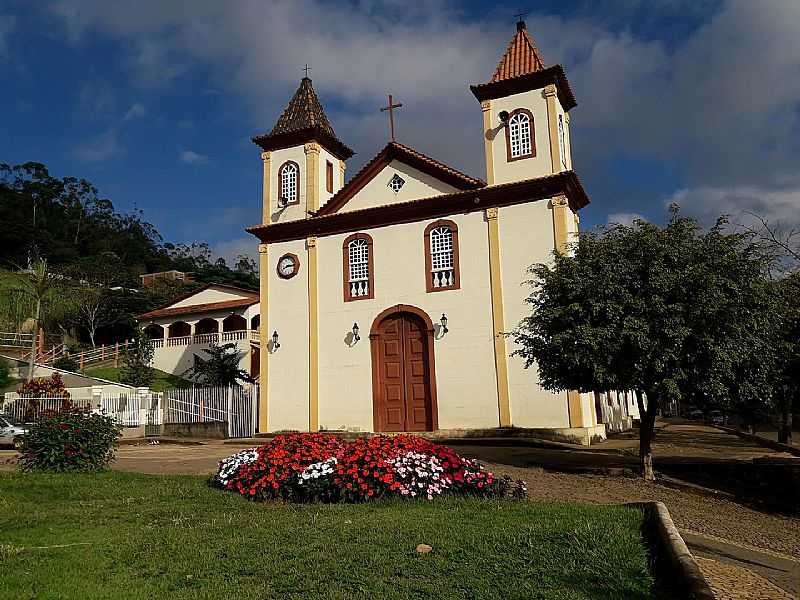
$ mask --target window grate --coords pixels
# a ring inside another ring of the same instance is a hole
[[[387,186],[391,189],[396,193],[399,192],[405,183],[405,180],[397,174],[395,173],[388,183]]]

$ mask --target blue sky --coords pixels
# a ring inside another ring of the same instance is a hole
[[[487,81],[514,30],[514,16],[521,3],[364,1],[360,2],[175,1],[109,2],[102,0],[39,2],[0,0],[0,72],[5,93],[0,94],[0,162],[44,161],[54,174],[86,177],[123,212],[138,207],[169,241],[208,241],[218,254],[228,257],[255,250],[255,242],[242,231],[260,218],[260,153],[249,137],[270,129],[298,84],[305,62],[339,137],[358,153],[347,165],[350,175],[377,152],[388,138],[385,117],[378,112],[388,91],[405,104],[398,117],[398,139],[472,175],[484,177],[480,108],[468,89],[470,83]],[[678,200],[686,211],[710,221],[718,214],[754,211],[776,221],[800,222],[800,34],[800,2],[793,0],[763,2],[715,0],[542,0],[523,4],[529,29],[548,64],[563,63],[579,103],[571,114],[575,167],[593,201],[581,215],[584,227],[639,216],[662,221],[667,203]]]

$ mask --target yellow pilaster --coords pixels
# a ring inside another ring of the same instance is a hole
[[[319,431],[319,367],[318,316],[318,278],[317,237],[309,237],[306,241],[308,256],[308,282],[309,330],[309,431]]]
[[[569,208],[568,199],[563,194],[555,197],[551,200],[555,248],[561,253],[565,253],[568,247],[569,237],[568,221],[571,212]]]
[[[270,152],[262,152],[261,156],[263,163],[263,180],[262,203],[262,223],[266,224],[269,223],[271,210],[271,197],[270,174]]]
[[[506,343],[504,332],[504,312],[500,260],[498,211],[496,207],[486,209],[486,217],[488,225],[490,277],[495,360],[498,400],[499,426],[506,427],[511,427],[510,399],[508,383],[508,373]]]
[[[484,141],[486,168],[486,178],[489,185],[494,185],[494,171],[492,145],[493,145],[493,131],[491,113],[491,101],[487,100],[481,102],[481,109],[483,113]]]
[[[307,211],[315,211],[319,209],[319,193],[320,189],[319,182],[319,164],[320,146],[316,143],[313,142],[305,144],[304,149],[306,157],[306,187]]]
[[[547,115],[552,172],[555,173],[561,172],[561,163],[559,153],[558,128],[557,121],[557,107],[556,103],[557,95],[557,89],[555,85],[550,84],[545,87],[544,92],[547,108]]]
[[[583,407],[580,394],[578,391],[571,390],[567,393],[569,420],[570,427],[583,427]]]
[[[268,431],[268,362],[270,337],[268,326],[268,275],[269,271],[268,258],[268,244],[259,244],[259,258],[260,302],[259,347],[259,408],[258,431],[263,433]]]

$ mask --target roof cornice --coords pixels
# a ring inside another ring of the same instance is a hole
[[[318,126],[314,126],[285,133],[275,134],[266,134],[252,137],[252,141],[266,151],[282,149],[303,144],[312,141],[317,141],[339,159],[346,160],[354,155],[354,151],[336,138],[327,133],[324,129]]]
[[[306,219],[250,227],[246,230],[260,239],[262,243],[273,243],[301,239],[311,236],[319,237],[435,218],[460,213],[467,213],[492,207],[500,207],[540,200],[561,195],[566,196],[572,209],[577,211],[589,203],[589,198],[573,170],[538,178],[462,191],[405,202],[316,216]]]
[[[568,111],[578,105],[561,65],[554,65],[545,69],[527,74],[490,83],[471,85],[470,89],[478,101],[490,100],[545,87],[549,84],[554,84],[557,89],[558,96],[564,110]]]

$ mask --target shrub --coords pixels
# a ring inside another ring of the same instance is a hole
[[[7,362],[2,358],[0,358],[0,389],[8,386],[11,380],[10,373],[10,368]]]
[[[53,397],[69,398],[70,396],[66,389],[62,378],[59,373],[54,373],[48,378],[36,378],[21,384],[17,391],[19,395],[29,397],[42,397],[46,396]]]
[[[67,371],[73,372],[77,372],[79,368],[78,362],[70,356],[64,355],[54,361],[52,365],[54,368],[61,369]]]
[[[383,497],[420,498],[430,500],[442,495],[522,498],[528,494],[523,482],[513,482],[508,478],[497,478],[477,461],[462,457],[449,448],[415,436],[405,435],[362,438],[349,442],[331,435],[295,433],[277,436],[268,444],[240,452],[220,462],[218,471],[211,480],[212,485],[235,492],[254,500],[279,499],[296,502],[360,502]]]
[[[113,458],[115,445],[121,433],[121,428],[112,417],[75,409],[71,409],[55,412],[49,411],[43,412],[22,439],[20,465],[24,471],[91,471],[101,469],[108,465]]]

